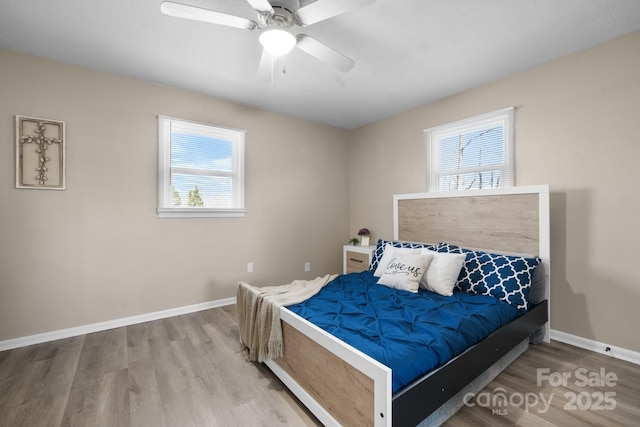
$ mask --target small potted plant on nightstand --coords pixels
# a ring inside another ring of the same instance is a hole
[[[359,239],[354,237],[349,240],[349,244],[353,246],[357,246],[360,242]]]
[[[363,228],[359,230],[358,235],[362,237],[360,242],[361,246],[369,246],[370,231],[366,228]]]

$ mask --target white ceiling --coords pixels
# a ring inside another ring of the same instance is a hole
[[[348,129],[353,129],[406,110],[590,47],[640,29],[640,0],[378,0],[372,5],[296,30],[312,36],[355,60],[357,65],[345,75],[296,49],[284,58],[285,75],[278,67],[273,84],[256,83],[256,73],[261,53],[257,31],[242,30],[166,16],[160,12],[160,0],[0,0],[0,47],[95,69],[138,78]],[[256,20],[255,12],[245,0],[177,0],[180,2]],[[312,0],[301,0],[303,6]]]

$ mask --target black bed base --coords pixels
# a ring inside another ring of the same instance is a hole
[[[392,418],[394,427],[415,426],[432,413],[525,339],[545,324],[548,320],[548,301],[544,300],[526,313],[507,324],[445,365],[417,380],[394,395],[392,401]]]

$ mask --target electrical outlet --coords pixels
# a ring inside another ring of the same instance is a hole
[[[248,262],[247,265],[247,272],[252,273],[254,268],[253,262]]]
[[[311,268],[311,266],[310,262],[305,262],[304,269],[305,267],[305,272],[309,272]]]

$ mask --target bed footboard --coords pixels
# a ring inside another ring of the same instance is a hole
[[[282,358],[265,361],[267,365],[319,420],[326,426],[408,426],[417,424],[446,402],[460,390],[534,331],[547,321],[547,301],[543,301],[529,312],[511,322],[451,361],[392,396],[391,391],[391,370],[368,356],[339,340],[285,308],[280,309],[285,345],[285,354]]]
[[[391,426],[391,370],[368,356],[341,341],[286,309],[282,307],[281,316],[285,346],[284,357],[264,362],[285,384],[320,420],[325,425],[372,426]]]

